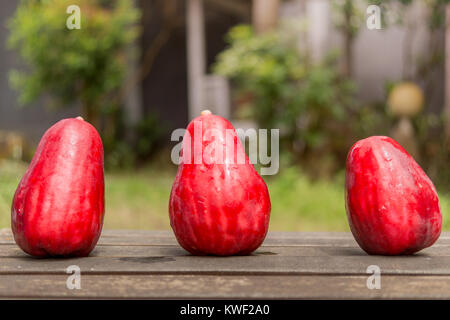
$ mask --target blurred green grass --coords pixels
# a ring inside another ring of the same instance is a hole
[[[345,212],[343,180],[343,174],[333,181],[324,181],[312,182],[296,168],[288,168],[281,171],[278,175],[271,177],[265,177],[271,197],[272,207],[270,230],[275,231],[349,231]],[[106,200],[105,229],[144,229],[159,230],[170,229],[168,214],[168,202],[172,183],[176,173],[175,168],[148,167],[133,171],[115,172],[108,172],[105,177],[106,187]],[[21,177],[26,169],[27,164],[2,160],[0,164],[0,228],[10,228],[10,208],[14,192]],[[450,222],[447,217],[450,207],[450,194],[445,195],[441,193],[440,200],[444,221],[444,230],[450,230]]]

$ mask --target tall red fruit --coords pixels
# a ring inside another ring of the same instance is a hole
[[[389,137],[379,136],[374,136],[357,142],[351,149],[347,157],[346,176],[346,200],[347,214],[351,230],[356,240],[363,250],[370,254],[390,255],[411,254],[430,246],[438,239],[441,231],[442,218],[437,193],[432,182],[412,157],[395,141]]]
[[[194,119],[188,126],[182,143],[181,160],[171,193],[169,207],[171,225],[180,245],[188,251],[196,255],[241,255],[248,254],[257,249],[263,241],[267,233],[271,206],[267,186],[250,162],[236,133],[234,128],[228,120],[204,110],[201,116]]]
[[[15,240],[19,247],[27,253],[34,256],[86,256],[94,249],[101,232],[104,213],[104,187],[103,148],[101,139],[95,128],[80,117],[60,121],[47,130],[40,142],[33,158],[15,193],[12,206],[12,229]]]

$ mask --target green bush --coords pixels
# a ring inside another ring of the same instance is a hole
[[[250,116],[255,119],[261,128],[279,128],[285,146],[294,154],[296,159],[310,167],[310,172],[324,174],[341,168],[349,146],[358,134],[350,124],[351,118],[359,118],[360,107],[354,102],[355,83],[339,74],[337,63],[338,53],[330,52],[323,61],[313,63],[308,54],[299,50],[286,30],[280,28],[276,31],[259,35],[255,34],[250,26],[241,25],[231,29],[227,37],[229,47],[219,55],[214,71],[232,79],[238,92],[243,93],[248,97],[247,103],[250,107]]]
[[[111,128],[115,130],[104,135],[103,141],[105,152],[105,165],[107,169],[130,169],[154,156],[162,146],[162,139],[164,132],[164,126],[156,114],[148,114],[141,119],[133,126],[126,126],[125,121],[127,116],[120,108],[114,112],[114,117],[112,120],[116,124]]]
[[[103,110],[114,107],[114,104],[120,103],[118,93],[124,79],[127,61],[125,49],[138,37],[139,30],[135,25],[141,13],[133,7],[133,1],[125,0],[76,0],[81,12],[81,29],[68,30],[66,21],[70,15],[65,12],[68,6],[75,3],[70,0],[48,0],[42,1],[22,0],[8,24],[10,35],[8,41],[9,48],[16,49],[28,68],[24,70],[12,70],[10,74],[10,82],[19,92],[19,100],[21,104],[30,103],[45,93],[54,99],[54,106],[63,107],[79,102],[83,109],[83,116],[90,122],[99,127],[99,117]]]
[[[136,54],[129,47],[137,38],[140,33],[140,29],[137,24],[140,18],[140,11],[135,8],[132,0],[79,0],[75,2],[68,0],[48,0],[42,1],[22,0],[8,24],[10,31],[8,42],[10,49],[16,49],[27,67],[22,70],[11,70],[10,75],[11,85],[19,91],[19,102],[23,105],[30,103],[43,95],[50,97],[50,105],[61,108],[77,104],[81,105],[84,118],[98,129],[103,139],[105,151],[105,163],[108,168],[128,168],[134,166],[137,160],[144,158],[151,154],[161,133],[159,124],[150,116],[144,119],[135,127],[127,126],[125,120],[127,116],[123,103],[129,88],[124,85],[126,71]],[[81,28],[69,30],[65,24],[70,15],[65,12],[72,3],[80,7]]]

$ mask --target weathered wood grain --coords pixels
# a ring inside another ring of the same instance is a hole
[[[178,245],[150,246],[142,246],[136,245],[132,246],[110,245],[98,245],[90,255],[90,257],[106,257],[116,258],[125,257],[150,257],[173,256],[188,256],[190,254]],[[273,246],[263,245],[251,255],[272,255],[298,257],[325,256],[362,255],[367,255],[357,246],[340,247],[323,245],[319,246]],[[440,257],[450,257],[450,246],[436,245],[425,249],[415,255],[417,257],[422,257],[426,256],[435,258]],[[26,256],[20,248],[14,244],[10,244],[0,246],[0,258],[22,258]]]
[[[37,259],[25,256],[1,258],[0,274],[20,274],[24,273],[49,274],[63,274],[69,265],[77,265],[81,268],[82,272],[94,274],[241,274],[245,275],[258,274],[293,274],[297,275],[314,274],[332,274],[355,275],[366,274],[368,265],[379,265],[383,274],[438,275],[450,275],[450,257],[441,257],[429,256],[425,254],[413,256],[390,257],[374,256],[368,256],[356,248],[351,251],[342,252],[343,255],[305,256],[260,255],[225,257],[196,257],[188,255],[176,255],[170,254],[158,256],[149,255],[137,257],[109,257],[95,256],[84,258],[56,259]]]
[[[171,231],[166,231],[120,230],[104,230],[99,241],[98,245],[137,245],[141,246],[146,245],[179,245]],[[294,232],[269,232],[264,243],[266,245],[319,245],[323,244],[332,245],[357,245],[353,238],[350,234],[341,232],[328,233],[306,232],[301,234]],[[13,244],[14,240],[10,229],[2,229],[0,232],[0,244]]]
[[[105,230],[94,252],[87,258],[55,259],[37,259],[24,254],[15,244],[9,229],[2,229],[0,233],[0,298],[116,298],[120,297],[137,298],[375,298],[450,298],[450,233],[444,233],[435,245],[412,256],[387,257],[383,256],[369,256],[360,249],[350,233],[310,233],[270,232],[264,244],[253,255],[232,257],[193,257],[180,247],[171,231],[145,231]],[[65,285],[67,277],[66,268],[71,265],[80,266],[82,274],[82,290],[68,290]],[[369,290],[366,286],[368,265],[377,265],[381,268],[382,290]]]
[[[264,242],[263,246],[321,246],[344,247],[356,247],[358,246],[350,233],[340,232],[269,232]],[[98,245],[119,245],[130,246],[134,245],[139,246],[168,246],[179,245],[171,231],[155,231],[133,230],[104,230],[100,239]],[[0,229],[0,245],[5,244],[15,244],[10,229]],[[434,246],[439,245],[445,245],[450,247],[450,232],[444,232]]]
[[[367,277],[363,276],[215,276],[177,275],[81,275],[81,290],[70,290],[66,288],[67,275],[24,275],[19,277],[11,275],[0,275],[0,298],[125,298],[146,298],[187,299],[205,298],[286,299],[359,299],[381,298],[390,299],[408,298],[413,299],[446,298],[450,297],[450,276],[392,276],[386,275],[381,277],[381,289],[369,290],[366,285]]]

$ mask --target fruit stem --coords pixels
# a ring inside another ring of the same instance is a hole
[[[201,116],[211,115],[213,113],[209,110],[204,110],[201,112]]]
[[[76,119],[84,121],[84,120],[81,116],[77,116],[79,117],[76,117]]]

